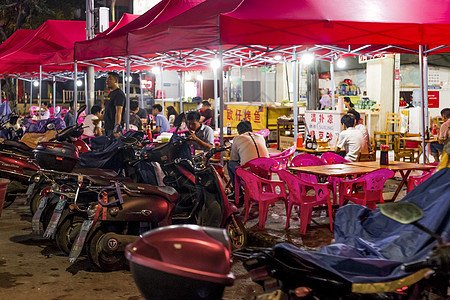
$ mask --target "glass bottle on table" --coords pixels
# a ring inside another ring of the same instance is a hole
[[[430,134],[428,126],[426,127],[425,136],[425,140],[429,140],[430,138]]]

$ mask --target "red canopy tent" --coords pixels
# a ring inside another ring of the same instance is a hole
[[[204,1],[205,0],[163,0],[156,5],[144,14],[128,24],[106,35],[100,36],[88,41],[78,42],[75,45],[75,58],[79,61],[87,61],[99,58],[125,56],[127,55],[127,32],[141,28],[145,28],[167,21]]]
[[[380,0],[376,1],[344,0],[329,1],[325,0],[215,0],[205,2],[166,22],[132,31],[128,35],[128,55],[140,55],[162,51],[219,45],[253,45],[357,45],[403,45],[407,46],[430,45],[450,45],[450,7],[447,0],[426,1],[422,0]]]
[[[40,60],[40,53],[56,51],[66,49],[73,47],[74,42],[85,39],[85,22],[79,21],[47,20],[42,25],[20,42],[0,55],[0,74],[7,74],[33,72],[39,72]],[[58,66],[54,66],[51,70],[58,70]]]
[[[20,29],[16,31],[15,31],[9,38],[2,43],[0,45],[0,55],[2,54],[1,53],[5,52],[19,43],[23,40],[33,32],[33,30],[25,29]]]

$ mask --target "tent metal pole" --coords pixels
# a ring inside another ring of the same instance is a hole
[[[75,122],[77,123],[78,116],[77,113],[78,92],[77,83],[78,76],[77,65],[77,61],[75,61],[74,64],[74,96],[73,105],[75,117]]]
[[[125,94],[126,92],[125,77],[125,70],[122,70],[122,90]],[[124,59],[127,60],[127,58]]]
[[[53,100],[52,98],[53,102],[53,112],[55,118],[56,115],[56,78],[57,77],[53,76]]]
[[[423,86],[423,92],[424,98],[423,96],[424,110],[424,120],[423,120],[425,128],[429,127],[429,111],[428,106],[429,108],[428,101],[428,55],[424,53],[423,58],[423,79],[424,77]],[[423,146],[423,153],[424,151],[426,157],[428,157],[428,147]],[[425,134],[426,128],[423,132],[425,136]],[[427,48],[426,45],[424,50],[428,49]]]
[[[42,65],[40,65],[39,68],[39,92],[38,96],[39,100],[39,120],[41,120],[41,110],[42,100],[41,102],[42,96]]]
[[[294,145],[296,145],[298,136],[298,93],[299,95],[297,80],[297,66],[296,51],[294,48],[293,53],[292,67],[293,77],[293,113],[294,121],[293,119],[294,131]]]
[[[177,79],[178,77],[178,91],[179,101],[180,109],[180,113],[183,112],[182,97],[182,80],[181,75],[182,77],[182,73],[180,70],[178,73]]]
[[[227,83],[227,102],[230,102],[231,100],[231,91],[230,84],[231,70],[228,70]]]
[[[219,84],[220,90],[219,88],[220,106],[220,124],[221,128],[220,133],[220,145],[224,145],[224,136],[223,138],[224,132],[223,133],[224,123],[224,113],[225,109],[223,93],[223,52],[222,45],[219,45],[219,58],[220,62],[219,73],[220,75],[219,80]],[[220,157],[220,162],[222,166],[223,164],[223,152],[221,152]],[[217,129],[219,124],[216,121],[216,127]],[[214,82],[215,88],[216,86],[216,82]],[[217,115],[216,113],[216,117],[217,119]]]
[[[218,70],[217,69],[213,67],[214,85],[214,96],[215,112],[214,110],[215,116],[215,130],[218,130],[218,114],[219,110],[218,95],[217,80],[218,78],[217,74]]]
[[[266,63],[264,63],[264,83],[265,103],[268,103],[268,97],[267,80],[267,70]]]
[[[84,83],[85,99],[85,103],[87,110],[90,107],[88,99],[88,79],[87,81],[88,74],[86,71],[84,74]],[[87,112],[86,115],[88,115]]]
[[[31,79],[30,84],[30,109],[29,107],[30,113],[30,118],[31,116],[31,110],[33,95],[33,79]]]
[[[331,88],[331,94],[332,106],[332,110],[336,110],[335,101],[335,83],[334,64],[335,62],[333,57],[332,56],[330,63],[330,78],[332,87]]]
[[[130,58],[128,57],[126,57],[126,77],[127,81],[126,88],[126,105],[124,109],[125,109],[126,131],[130,130],[129,129],[130,113],[130,91],[131,79],[130,81],[131,73]]]
[[[161,63],[161,90],[162,107],[163,111],[162,112],[164,115],[165,106],[164,108],[165,103],[164,98],[164,93],[163,86],[164,88],[163,77],[163,67]]]
[[[421,100],[421,104],[422,124],[422,145],[425,145],[425,115],[424,84],[424,75],[423,54],[423,46],[419,44],[419,65],[420,75],[421,81],[420,79]],[[426,154],[425,147],[423,147],[423,162],[425,165],[426,161]]]
[[[144,97],[143,93],[142,76],[142,71],[139,72],[140,89],[140,97],[141,101],[140,106],[142,108],[144,108]]]

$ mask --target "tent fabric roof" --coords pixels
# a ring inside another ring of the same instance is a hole
[[[2,43],[0,45],[0,55],[4,52],[5,52],[19,43],[32,33],[35,30],[25,29],[19,29],[13,33],[9,38]]]
[[[128,55],[144,55],[148,53],[217,45],[317,45],[364,45],[368,44],[387,45],[391,44],[412,46],[423,45],[443,45],[450,44],[450,7],[447,0],[426,1],[422,0],[334,0],[208,0],[203,3],[164,23],[154,26],[148,26],[128,33]]]
[[[8,50],[0,54],[0,74],[10,73],[39,72],[40,58],[40,53],[45,52],[52,52],[72,48],[75,41],[85,39],[85,22],[79,21],[47,20],[42,25],[20,42]]]
[[[206,0],[163,0],[144,14],[128,24],[105,36],[98,37],[91,40],[76,43],[75,48],[75,58],[78,60],[90,60],[100,58],[118,56],[127,56],[127,32],[141,28],[145,28],[164,22],[201,3]]]

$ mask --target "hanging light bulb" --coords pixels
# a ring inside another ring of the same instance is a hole
[[[313,53],[306,53],[302,55],[301,62],[305,65],[309,65],[313,62],[315,58]]]
[[[343,58],[339,58],[336,63],[336,66],[339,68],[344,68],[346,66],[346,62]]]
[[[76,84],[77,84],[78,87],[82,86],[82,81],[81,80],[77,80]]]
[[[197,80],[199,81],[203,81],[203,77],[202,74],[198,74],[200,75],[197,75]]]
[[[151,70],[153,74],[159,74],[161,71],[162,70],[158,67],[153,67],[152,70]]]
[[[215,60],[212,60],[210,64],[212,65],[210,66],[214,69],[212,70],[217,70],[220,66],[220,61],[217,59],[213,59]]]
[[[39,86],[39,82],[38,81],[34,81],[33,84],[34,87],[38,87]]]
[[[281,55],[277,55],[273,58],[277,61],[279,61],[283,58],[282,57]]]

